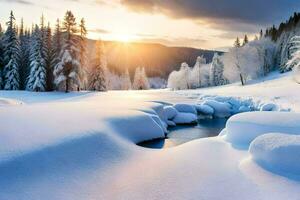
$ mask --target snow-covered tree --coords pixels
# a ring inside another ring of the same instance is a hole
[[[103,54],[103,49],[104,47],[102,42],[101,41],[97,41],[96,46],[96,57],[94,61],[91,73],[89,87],[90,90],[99,91],[106,91],[107,89],[107,83],[105,69],[106,71],[106,61],[104,60],[105,58]]]
[[[47,90],[46,89],[46,63],[43,57],[43,44],[42,31],[36,24],[36,27],[32,37],[30,55],[30,73],[27,82],[26,89],[30,91],[34,91],[38,92]]]
[[[221,55],[220,57],[217,53],[215,53],[211,64],[210,75],[210,85],[213,86],[223,85],[227,83],[226,79],[225,79],[223,74],[224,70],[224,65],[221,59]]]
[[[3,80],[2,79],[2,73],[4,62],[4,52],[3,37],[3,32],[1,24],[0,25],[0,89],[2,89]]]
[[[86,47],[87,49],[87,43],[86,39],[87,31],[84,18],[82,18],[80,22],[79,29],[80,27],[79,44],[79,51],[80,51],[79,55],[79,59],[82,71],[81,69],[80,73],[81,72],[79,75],[83,86],[87,84],[86,75],[86,70],[87,56],[87,52]]]
[[[234,47],[239,48],[237,47],[241,47],[241,45],[239,37],[237,37],[234,43]]]
[[[132,87],[132,85],[128,69],[126,69],[125,73],[121,75],[121,89],[124,90],[130,90]]]
[[[80,64],[79,57],[78,37],[75,35],[78,31],[76,25],[76,19],[71,11],[67,11],[64,20],[62,30],[64,33],[64,44],[60,56],[61,57],[60,62],[56,65],[53,73],[54,75],[54,82],[58,90],[65,90],[65,92],[69,92],[71,90],[79,90],[81,86],[81,79],[82,69]]]
[[[245,46],[249,41],[247,34],[246,36],[245,34],[242,46]]]
[[[7,90],[16,90],[20,89],[19,65],[20,57],[20,46],[19,41],[17,36],[17,32],[15,22],[15,18],[12,11],[11,11],[9,20],[7,23],[7,29],[4,35],[3,41],[4,47],[4,65],[5,65],[3,70],[4,82],[4,89]]]
[[[53,89],[53,65],[55,57],[55,53],[52,44],[52,31],[50,25],[50,23],[47,24],[49,25],[45,28],[44,29],[44,36],[43,40],[44,40],[43,44],[45,47],[45,53],[44,57],[46,68],[46,90],[48,91],[52,91]]]
[[[54,55],[52,56],[54,57],[52,63],[53,66],[55,66],[59,63],[61,59],[60,54],[62,50],[62,35],[60,21],[58,18],[57,21],[55,28],[54,34],[52,40],[52,46]]]
[[[133,84],[133,88],[137,90],[146,90],[150,88],[149,83],[147,76],[145,72],[145,69],[141,67],[137,67],[135,72]]]
[[[291,58],[287,63],[287,68],[293,69],[294,73],[294,78],[296,82],[300,83],[300,36],[294,36],[291,41],[292,44],[291,49],[292,53]]]
[[[20,56],[20,89],[25,89],[26,85],[26,81],[29,74],[29,62],[30,44],[30,37],[27,33],[24,27],[24,23],[22,18],[21,23],[19,29],[20,48],[21,49]]]

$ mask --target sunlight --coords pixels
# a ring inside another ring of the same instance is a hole
[[[127,34],[120,34],[116,36],[116,40],[124,43],[128,43],[133,41],[134,39],[135,41],[135,37],[131,35]]]

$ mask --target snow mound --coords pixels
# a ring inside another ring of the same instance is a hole
[[[177,104],[174,106],[177,111],[180,112],[187,113],[191,113],[197,115],[197,111],[195,107],[195,106],[187,104]]]
[[[266,133],[275,132],[285,133],[290,134],[300,134],[300,113],[280,112],[248,112],[244,113],[238,114],[232,117],[227,121],[226,128],[227,132],[226,136],[226,140],[230,142],[234,145],[244,147],[248,147],[251,142],[257,137]]]
[[[196,123],[197,121],[197,115],[196,115],[192,113],[183,112],[179,112],[175,117],[173,120],[174,123],[179,124],[189,124]]]
[[[20,105],[24,104],[24,102],[13,99],[5,98],[0,98],[0,106],[11,106]]]
[[[211,107],[207,105],[196,105],[195,107],[198,113],[206,115],[213,115],[214,113],[214,109]]]
[[[260,111],[278,111],[279,110],[277,105],[273,103],[265,103],[267,104],[263,104],[260,109]]]
[[[164,117],[168,120],[173,119],[178,113],[178,111],[172,106],[165,106],[163,109],[163,113]]]
[[[230,104],[217,101],[213,100],[206,100],[208,101],[204,101],[202,105],[204,105],[212,107],[214,110],[214,116],[216,117],[223,118],[228,117],[232,115],[231,112],[231,108]]]
[[[252,142],[250,146],[249,151],[252,156],[253,160],[264,167],[273,171],[284,174],[291,174],[300,175],[300,136],[296,135],[290,135],[278,133],[270,133],[258,137]]]
[[[244,106],[239,107],[238,111],[239,113],[248,112],[252,111],[250,107],[246,106],[242,105]]]

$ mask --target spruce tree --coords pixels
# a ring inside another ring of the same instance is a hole
[[[76,24],[76,19],[71,11],[67,11],[64,20],[62,30],[64,33],[64,42],[62,50],[60,56],[61,57],[60,62],[56,65],[53,73],[54,75],[54,82],[56,85],[58,90],[65,90],[65,92],[70,92],[68,91],[77,89],[81,87],[81,80],[80,75],[82,71],[79,59],[79,55],[78,38],[75,34],[78,32]]]
[[[246,35],[244,36],[243,45],[241,46],[245,46],[249,41],[248,36]]]
[[[238,36],[234,43],[234,47],[238,47],[236,48],[241,47],[241,45],[239,37]]]
[[[4,42],[4,67],[3,71],[4,81],[4,89],[7,90],[16,90],[20,89],[19,65],[20,57],[20,46],[17,34],[15,22],[15,18],[13,12],[11,11],[9,20],[7,23],[7,29],[4,35],[3,44]]]
[[[137,90],[142,90],[149,89],[150,87],[149,82],[147,76],[145,72],[145,69],[141,67],[137,67],[135,72],[133,84],[133,88]]]
[[[20,28],[19,31],[20,47],[21,51],[20,56],[20,89],[25,89],[26,85],[26,81],[30,71],[29,68],[29,55],[30,51],[29,49],[30,39],[27,32],[24,28],[24,24],[23,19],[22,17]]]
[[[36,27],[32,37],[31,47],[30,54],[30,72],[27,83],[26,88],[26,89],[30,91],[34,91],[38,92],[47,90],[46,89],[46,64],[42,54],[43,54],[43,44],[42,31],[36,24]]]
[[[130,90],[132,87],[132,85],[129,72],[127,68],[125,72],[125,73],[121,75],[122,82],[121,89],[124,90]]]
[[[96,46],[96,57],[93,63],[93,67],[92,69],[89,87],[90,90],[99,91],[106,91],[107,89],[107,84],[105,71],[106,65],[105,67],[106,62],[102,60],[104,59],[103,52],[103,45],[101,41],[97,41]]]
[[[52,33],[50,25],[50,23],[48,23],[48,25],[45,29],[44,39],[45,53],[44,58],[46,66],[46,72],[47,76],[46,83],[46,90],[48,91],[52,91],[53,89],[53,65],[55,57],[54,48],[53,50],[52,41]]]
[[[4,58],[4,53],[3,38],[3,32],[1,24],[0,25],[0,89],[2,89],[3,80],[2,79],[2,72],[4,63],[3,58],[4,60],[3,56]]]
[[[61,30],[60,21],[61,20],[57,19],[57,23],[56,24],[54,33],[52,41],[53,53],[54,53],[53,57],[52,65],[55,66],[59,63],[61,58],[60,55],[60,54],[62,50],[62,34]]]
[[[86,69],[87,55],[86,57],[87,50],[86,52],[87,40],[86,42],[87,30],[85,25],[85,21],[83,17],[80,22],[79,29],[80,27],[80,35],[79,48],[80,54],[79,56],[81,68],[82,69],[80,74],[79,75],[80,78],[83,85],[86,85],[86,79],[85,81],[86,73]]]
[[[224,65],[222,61],[221,62],[221,57],[216,53],[215,53],[211,64],[210,79],[210,85],[213,86],[223,85],[227,83],[227,82],[223,75],[224,69]]]

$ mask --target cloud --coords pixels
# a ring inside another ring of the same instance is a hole
[[[0,0],[2,1],[12,3],[16,3],[26,5],[34,5],[34,3],[30,1],[24,0]]]
[[[222,28],[230,27],[227,29],[236,28],[240,28],[244,26],[244,29],[247,29],[246,26],[256,24],[254,25],[264,26],[269,25],[272,23],[277,23],[289,16],[295,11],[295,9],[300,7],[300,0],[176,0],[172,1],[150,0],[120,0],[121,4],[131,10],[138,12],[161,13],[173,18],[180,19],[184,18],[189,19],[205,21],[216,27]]]
[[[97,28],[95,29],[91,29],[87,31],[100,34],[107,34],[112,33],[110,31],[103,29]]]

